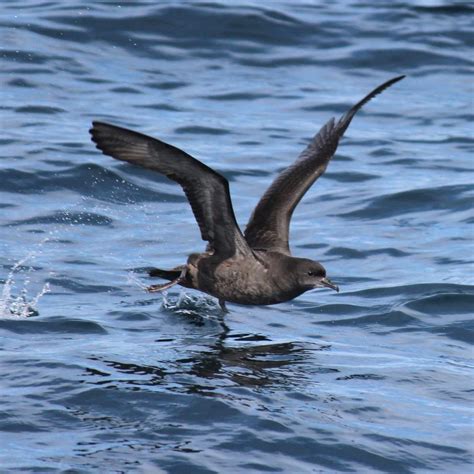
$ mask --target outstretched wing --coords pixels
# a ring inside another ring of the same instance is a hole
[[[211,250],[223,258],[227,258],[238,253],[243,254],[252,253],[237,224],[231,202],[228,181],[221,175],[181,150],[175,147],[153,138],[127,129],[104,123],[95,121],[90,131],[92,139],[103,153],[119,160],[124,161],[156,171],[179,183],[182,187],[192,208],[193,213],[200,228],[202,239],[209,242]]]
[[[317,179],[324,173],[330,160],[336,151],[339,141],[348,127],[357,111],[371,99],[388,87],[405,77],[400,76],[390,80],[379,86],[354,106],[336,122],[334,118],[328,121],[315,136],[307,147],[300,155],[296,162],[279,174],[260,200],[253,212],[245,231],[245,237],[251,248],[272,250],[289,254],[289,226],[293,211],[306,192]]]

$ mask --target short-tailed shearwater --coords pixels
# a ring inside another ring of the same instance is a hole
[[[149,286],[148,291],[162,291],[176,284],[202,291],[217,298],[224,311],[226,301],[246,305],[268,305],[288,301],[313,288],[327,287],[339,291],[338,287],[326,277],[326,270],[319,262],[304,258],[292,257],[289,247],[289,226],[294,209],[309,188],[324,172],[337,147],[340,140],[357,111],[372,98],[405,76],[398,76],[382,84],[355,105],[337,121],[333,118],[324,125],[294,163],[279,174],[267,190],[255,208],[244,233],[239,228],[233,211],[228,182],[223,176],[178,148],[140,133],[105,123],[94,121],[90,133],[99,150],[114,158],[157,171],[180,184],[186,195],[200,229],[203,240],[208,242],[205,252],[190,254],[186,264],[170,270],[152,269],[150,275],[169,280],[168,283]]]

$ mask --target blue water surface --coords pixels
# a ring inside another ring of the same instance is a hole
[[[473,7],[469,1],[427,0],[384,2],[285,0],[265,1],[94,1],[2,0],[0,7],[1,108],[0,167],[0,464],[2,472],[212,473],[421,472],[469,473],[473,466],[473,311],[474,307],[473,228]],[[401,73],[408,77],[366,105],[354,120],[327,171],[298,206],[291,226],[292,253],[321,261],[342,292],[315,291],[278,306],[248,307],[230,304],[224,319],[214,298],[174,287],[165,295],[146,293],[148,266],[172,267],[184,263],[188,254],[205,249],[182,188],[156,174],[103,156],[92,145],[87,131],[95,118],[149,133],[183,149],[228,177],[237,218],[243,227],[257,201],[277,173],[292,162],[314,134],[330,117],[339,116],[378,84]]]

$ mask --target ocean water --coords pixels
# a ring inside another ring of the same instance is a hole
[[[0,472],[214,473],[419,472],[468,473],[473,468],[473,311],[474,307],[473,228],[473,8],[469,1],[425,0],[387,2],[323,1],[92,1],[2,0],[0,7],[1,110],[0,163]],[[184,263],[188,254],[205,248],[182,189],[165,178],[99,154],[87,134],[94,118],[150,133],[189,152],[228,177],[237,218],[243,227],[255,203],[278,172],[293,161],[311,137],[331,116],[338,116],[377,85],[400,73],[408,76],[365,106],[354,120],[326,174],[313,186],[295,212],[291,232],[292,253],[321,261],[342,291],[316,290],[285,304],[266,307],[230,306],[223,319],[215,300],[202,294],[173,288],[165,295],[146,293],[148,266],[170,267]]]

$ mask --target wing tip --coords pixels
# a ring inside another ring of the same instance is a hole
[[[351,107],[348,112],[341,117],[338,123],[341,131],[341,136],[348,127],[356,113],[367,103],[379,94],[385,90],[389,87],[405,78],[406,74],[402,74],[386,81],[374,89],[361,100]]]
[[[114,125],[96,120],[91,121],[91,126],[88,131],[93,136],[102,129],[107,129],[119,128]]]
[[[91,137],[91,141],[95,144],[95,148],[101,152],[105,155],[112,156],[114,157],[112,153],[113,150],[109,150],[109,143],[107,131],[110,132],[119,127],[114,126],[114,125],[103,122],[97,120],[93,120],[91,126],[88,131]]]
[[[99,145],[99,135],[98,137],[99,130],[98,130],[102,124],[101,122],[97,121],[92,121],[92,125],[89,129],[88,131],[91,137],[91,141],[95,144],[95,147],[99,150],[103,152]]]
[[[375,95],[383,91],[384,90],[397,82],[401,81],[403,79],[407,77],[405,76],[407,75],[403,74],[390,79],[382,84],[377,88],[374,90],[381,89]]]

